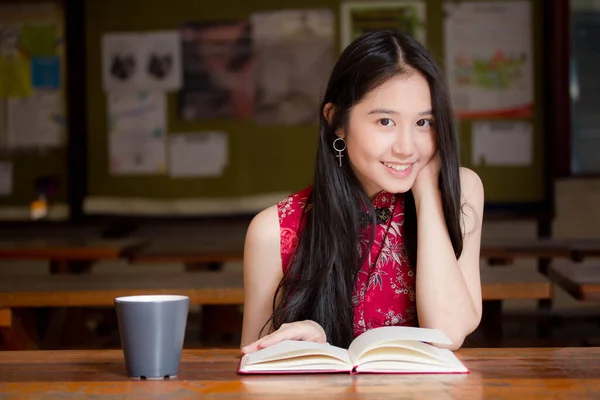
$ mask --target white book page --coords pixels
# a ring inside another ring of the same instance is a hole
[[[351,344],[348,350],[351,359],[356,365],[356,361],[360,358],[362,354],[376,347],[381,346],[387,343],[399,342],[400,341],[404,344],[413,345],[409,342],[423,342],[441,344],[452,344],[452,341],[442,332],[438,330],[425,328],[406,327],[396,326],[378,328],[367,331],[355,339]]]
[[[308,355],[285,359],[268,361],[252,364],[247,364],[243,359],[241,365],[241,371],[253,372],[258,371],[262,372],[273,371],[349,371],[353,368],[349,364],[334,357],[318,355]]]
[[[357,366],[356,371],[360,373],[370,372],[385,373],[468,373],[469,371],[457,358],[450,365],[444,366],[397,361],[376,361],[363,364]]]
[[[274,345],[250,354],[245,355],[243,362],[246,365],[259,364],[280,360],[288,360],[289,364],[293,364],[295,358],[310,356],[324,356],[334,360],[338,360],[350,366],[351,362],[348,353],[345,349],[330,345],[303,341],[285,340]]]
[[[374,348],[363,353],[358,359],[354,360],[355,365],[362,365],[371,363],[384,362],[391,364],[399,362],[403,364],[406,363],[414,363],[416,369],[420,366],[441,367],[448,367],[455,369],[458,364],[462,369],[462,364],[450,350],[446,349],[440,349],[425,343],[410,341],[398,341],[393,343],[387,343],[383,346]]]

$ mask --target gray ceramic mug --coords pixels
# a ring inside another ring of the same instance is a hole
[[[115,305],[118,321],[120,337],[128,375],[132,378],[143,379],[156,379],[173,378],[178,374],[185,333],[190,300],[188,296],[170,295],[142,295],[121,297],[115,298]]]

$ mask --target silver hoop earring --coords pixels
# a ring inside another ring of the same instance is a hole
[[[338,153],[336,156],[339,160],[339,165],[341,168],[342,162],[342,157],[344,157],[345,156],[341,153],[346,149],[346,143],[344,139],[340,137],[338,137],[338,138],[334,140],[333,145],[334,150]],[[337,141],[341,141],[343,148],[339,149],[336,146],[336,142],[339,142]]]

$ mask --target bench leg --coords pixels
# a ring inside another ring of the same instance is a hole
[[[540,319],[536,325],[536,333],[538,338],[542,338],[547,339],[553,337],[553,328],[555,321],[554,317],[552,316],[550,312],[552,308],[552,299],[543,299],[538,301],[537,309],[540,313]]]
[[[223,263],[217,262],[210,262],[206,263],[185,263],[185,272],[211,271],[216,272],[222,271],[223,267]]]
[[[0,309],[0,337],[2,341],[2,347],[6,350],[30,350],[38,348],[34,326],[29,326],[29,329],[25,329],[24,325],[32,325],[30,324],[24,324],[23,321],[28,319],[26,317],[20,318],[10,309]]]
[[[502,338],[502,330],[503,326],[502,321],[502,300],[489,300],[483,302],[482,317],[480,325],[486,340],[490,343],[490,346],[499,346]]]
[[[49,267],[51,274],[83,274],[90,273],[92,268],[93,263],[90,261],[77,261],[55,260],[50,260]]]
[[[204,305],[202,308],[201,339],[204,345],[228,345],[236,347],[239,346],[242,319],[238,305]]]
[[[505,266],[514,264],[514,257],[510,257],[506,256],[508,257],[489,257],[487,261],[489,266]]]
[[[537,338],[552,338],[552,330],[554,321],[551,315],[551,312],[553,304],[553,300],[551,299],[544,299],[538,300],[537,309],[540,315],[541,315],[541,319],[538,323],[536,327]],[[537,268],[539,273],[543,274],[544,276],[548,276],[548,270],[552,260],[550,259],[539,259]]]

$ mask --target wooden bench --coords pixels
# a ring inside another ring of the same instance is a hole
[[[247,224],[232,224],[227,227],[200,227],[195,230],[190,227],[183,229],[175,227],[164,231],[160,236],[153,232],[137,232],[132,236],[147,241],[146,245],[132,249],[124,254],[131,263],[174,262],[180,262],[186,264],[209,263],[220,263],[234,261],[242,261]],[[592,239],[580,239],[535,238],[531,239],[487,239],[481,243],[480,257],[487,260],[492,264],[512,264],[516,258],[529,258],[548,261],[553,259],[582,260],[588,257],[600,256],[600,240]]]
[[[483,310],[480,328],[488,340],[499,341],[502,337],[502,305],[504,300],[535,300],[539,302],[547,302],[551,300],[553,295],[552,284],[547,277],[535,270],[511,266],[499,267],[481,268]],[[540,322],[537,326],[538,337],[544,337],[550,335],[550,327],[546,324]]]
[[[508,264],[513,262],[515,258],[530,258],[550,260],[555,259],[568,259],[576,261],[581,261],[586,258],[600,256],[600,239],[588,238],[589,239],[573,238],[529,238],[527,239],[519,238],[503,239],[486,239],[482,241],[480,254],[482,258],[498,263]]]
[[[145,294],[179,294],[188,296],[192,305],[242,305],[244,300],[243,275],[238,272],[195,272],[190,273],[114,274],[72,275],[7,275],[0,284],[0,322],[3,335],[11,342],[15,342],[13,327],[22,331],[28,330],[16,325],[11,310],[22,308],[51,307],[113,307],[115,297]],[[487,302],[496,303],[508,299],[540,299],[552,297],[552,288],[547,279],[539,274],[512,267],[497,269],[483,269],[482,274],[482,289],[483,299]],[[211,314],[211,327],[215,326],[213,320],[216,316]],[[235,329],[239,329],[239,324],[235,324]]]
[[[0,259],[5,260],[110,260],[121,258],[126,251],[131,251],[143,245],[144,241],[140,239],[105,239],[95,238],[91,239],[81,238],[75,238],[63,239],[59,238],[49,239],[35,239],[7,240],[0,241]]]
[[[178,294],[188,296],[192,305],[243,305],[243,277],[241,273],[207,272],[191,273],[113,274],[76,275],[72,274],[38,275],[23,274],[15,275],[5,275],[0,283],[0,331],[8,347],[15,348],[22,347],[35,348],[37,342],[54,343],[60,321],[55,322],[55,326],[51,327],[52,333],[46,333],[43,339],[38,339],[32,332],[36,329],[24,326],[27,322],[22,321],[18,314],[21,309],[47,307],[113,307],[115,297],[148,294]],[[210,325],[218,329],[215,312],[209,309],[205,319],[210,319]]]
[[[500,263],[509,264],[513,262],[515,258],[531,258],[542,259],[565,258],[570,258],[572,254],[571,244],[566,240],[551,238],[547,239],[541,238],[533,238],[529,239],[519,238],[509,239],[486,239],[482,241],[480,252],[481,258],[487,259],[494,263]]]
[[[571,294],[574,298],[584,301],[591,301],[600,302],[600,263],[596,262],[591,262],[577,263],[562,261],[555,261],[550,266],[548,275],[551,280]]]
[[[587,258],[600,256],[600,239],[578,239],[574,240],[571,240],[571,246],[572,254],[571,259],[575,261],[582,261]]]
[[[21,238],[13,240],[0,240],[0,260],[43,260],[49,262],[51,272],[79,272],[88,268],[94,262],[105,260],[114,260],[122,258],[128,252],[134,251],[145,243],[143,239],[117,239],[62,237],[59,230],[54,238]]]
[[[113,306],[115,297],[145,294],[180,294],[190,297],[191,304],[199,305],[210,304],[243,304],[243,279],[241,273],[207,272],[193,273],[108,274],[72,275],[6,275],[0,283],[0,308],[35,307],[105,306]]]
[[[205,222],[198,224],[162,224],[145,226],[133,233],[132,237],[148,241],[146,245],[128,252],[124,255],[130,263],[183,263],[187,271],[220,270],[224,262],[239,262],[243,260],[244,244],[249,221],[242,219],[238,221],[216,222]]]
[[[244,243],[245,237],[233,236],[227,239],[219,238],[199,238],[195,237],[150,239],[146,245],[137,249],[133,249],[125,254],[130,263],[135,263],[176,262],[191,265],[201,263],[221,263],[234,261],[242,261],[243,257]]]
[[[533,270],[516,267],[505,267],[501,268],[485,268],[481,269],[482,292],[482,298],[486,301],[519,300],[543,300],[552,298],[552,284],[545,276],[538,272]]]

